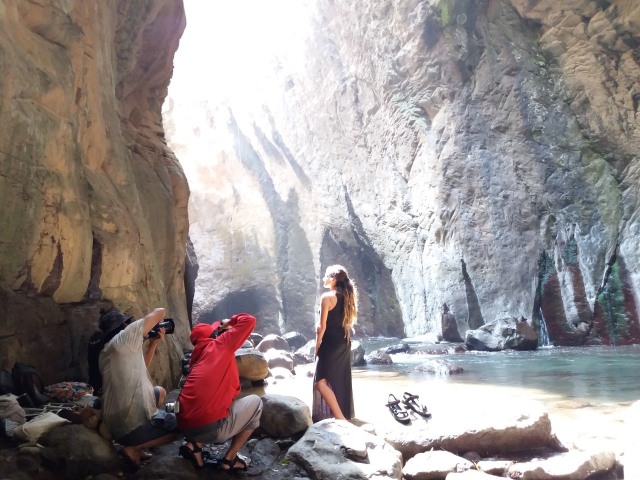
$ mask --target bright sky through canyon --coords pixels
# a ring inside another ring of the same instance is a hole
[[[301,59],[301,37],[306,27],[305,12],[309,2],[303,0],[184,0],[187,25],[174,60],[174,74],[172,90],[181,92],[176,97],[206,99],[210,103],[228,101],[236,107],[246,108],[259,102],[260,97],[269,89],[268,72],[273,71],[275,63],[274,55]]]

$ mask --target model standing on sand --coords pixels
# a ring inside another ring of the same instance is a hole
[[[351,345],[350,338],[351,330],[357,319],[357,291],[345,268],[339,265],[332,265],[327,268],[324,278],[324,286],[330,290],[321,296],[320,323],[317,330],[315,355],[317,360],[314,382],[312,417],[314,423],[326,418],[349,419],[354,417],[351,370]]]

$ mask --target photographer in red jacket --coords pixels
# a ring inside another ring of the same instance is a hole
[[[235,355],[235,351],[242,346],[253,330],[256,322],[255,317],[245,313],[238,313],[225,323],[201,324],[195,325],[189,338],[194,346],[190,361],[190,370],[178,399],[179,409],[177,416],[179,428],[185,436],[186,444],[180,447],[179,454],[192,462],[197,469],[203,468],[202,447],[204,443],[222,443],[231,438],[231,445],[219,465],[223,470],[232,473],[247,470],[246,462],[236,455],[259,425],[262,411],[262,401],[256,394],[235,399],[241,389]]]

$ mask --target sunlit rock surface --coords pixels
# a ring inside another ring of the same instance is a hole
[[[268,324],[311,331],[324,266],[334,262],[346,264],[361,288],[361,328],[364,333],[416,335],[440,330],[440,306],[445,302],[457,320],[461,335],[501,316],[523,317],[538,324],[544,317],[552,343],[559,345],[638,342],[639,244],[638,194],[640,137],[636,115],[640,101],[637,47],[640,43],[640,4],[626,1],[474,0],[303,2],[289,12],[290,26],[273,23],[287,16],[271,5],[272,16],[259,12],[271,35],[263,34],[228,72],[218,65],[200,82],[205,85],[223,76],[233,79],[225,88],[230,108],[199,99],[191,101],[173,90],[166,110],[171,141],[187,169],[193,169],[192,235],[204,281],[196,285],[195,314],[205,317],[227,305],[252,304]],[[262,49],[289,26],[299,27],[277,46],[275,58]],[[195,120],[189,125],[178,125],[189,113]],[[259,24],[250,26],[259,38]]]
[[[166,307],[178,324],[178,331],[159,348],[158,357],[179,360],[188,332],[183,276],[188,228],[188,186],[182,169],[165,142],[160,110],[172,72],[172,59],[186,22],[181,1],[170,0],[97,2],[81,0],[30,2],[19,0],[5,0],[0,6],[0,193],[0,368],[10,369],[16,359],[36,366],[47,382],[85,378],[87,338],[97,327],[99,307],[112,303],[138,317],[158,306]],[[180,375],[170,370],[169,361],[155,361],[151,373],[165,386]]]

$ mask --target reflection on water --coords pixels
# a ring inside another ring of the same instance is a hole
[[[394,373],[405,377],[412,382],[445,382],[465,384],[484,384],[542,390],[569,399],[578,399],[594,402],[628,402],[640,399],[640,386],[637,379],[640,368],[640,346],[608,347],[558,347],[544,348],[531,352],[506,351],[502,352],[477,352],[429,354],[423,352],[438,349],[446,353],[446,347],[416,345],[411,347],[418,353],[391,354],[394,364],[387,366],[370,366],[356,371],[358,375],[388,375]],[[444,377],[435,377],[414,370],[417,365],[433,359],[446,361],[462,367],[465,373]],[[377,339],[361,341],[367,353],[387,345],[398,343],[397,339]]]

